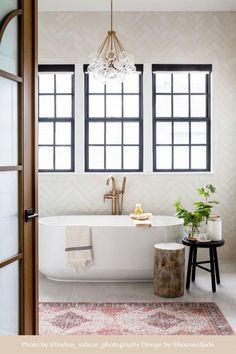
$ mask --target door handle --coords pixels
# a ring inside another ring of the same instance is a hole
[[[24,216],[25,222],[29,222],[30,220],[35,218],[39,216],[39,214],[33,212],[35,211],[31,208],[30,209],[26,209],[24,213]]]

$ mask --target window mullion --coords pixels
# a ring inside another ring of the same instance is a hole
[[[104,170],[106,170],[107,160],[106,162],[107,154],[107,149],[106,145],[107,141],[107,131],[106,126],[107,122],[106,118],[107,120],[107,92],[106,85],[104,85],[105,94],[104,95],[104,119],[105,117],[104,122]]]
[[[189,72],[188,77],[188,96],[189,112],[189,169],[191,170],[192,163],[191,160],[191,75]]]
[[[172,171],[174,168],[174,123],[173,119],[174,111],[174,101],[173,84],[173,73],[171,73],[171,116],[172,120],[171,125],[171,135],[172,133],[171,140],[172,144],[171,151],[171,165]]]
[[[122,116],[121,129],[121,168],[123,171],[124,167],[124,145],[123,147],[124,141],[124,85],[122,81],[121,88],[121,96],[122,104],[121,111]]]

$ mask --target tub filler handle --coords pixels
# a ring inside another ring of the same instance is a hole
[[[39,214],[33,212],[35,211],[31,208],[30,209],[26,209],[24,213],[24,216],[25,222],[29,222],[30,220],[35,218],[39,216]]]

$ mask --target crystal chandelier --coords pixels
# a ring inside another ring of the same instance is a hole
[[[88,72],[93,73],[94,77],[101,80],[105,82],[112,80],[118,80],[123,81],[127,75],[135,72],[136,70],[134,63],[134,59],[132,55],[127,55],[124,48],[118,38],[115,31],[113,31],[113,0],[111,0],[111,28],[103,42],[96,53],[89,56],[88,61],[89,61]]]

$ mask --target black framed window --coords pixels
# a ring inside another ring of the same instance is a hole
[[[162,172],[169,171],[210,171],[211,163],[210,158],[211,152],[211,79],[212,65],[165,65],[160,64],[152,66],[153,78],[153,170]]]
[[[74,65],[39,65],[39,95],[38,99],[39,115],[39,135],[38,139],[39,145],[39,172],[69,172],[74,171],[74,118],[75,114],[74,103]]]
[[[109,171],[116,172],[127,171],[134,172],[143,170],[143,69],[143,65],[136,65],[137,71],[128,77],[123,83],[119,82],[110,82],[106,84],[94,79],[93,75],[87,73],[87,65],[84,65],[85,81],[85,171],[90,172]]]

